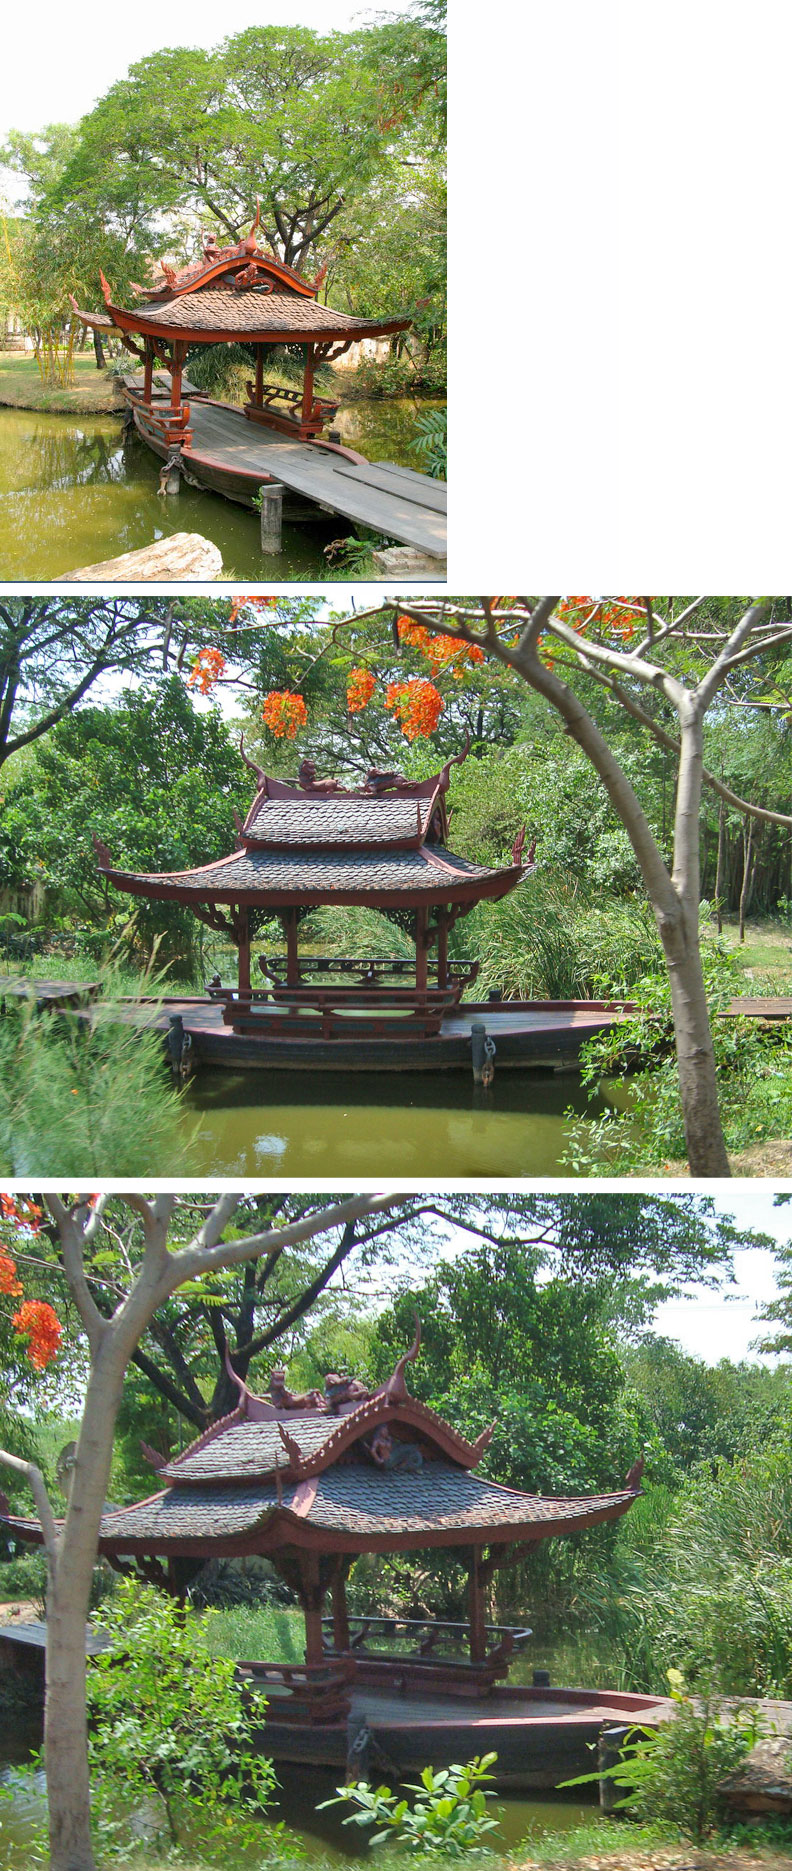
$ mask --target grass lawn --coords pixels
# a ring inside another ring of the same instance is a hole
[[[92,349],[74,357],[74,386],[68,389],[42,383],[38,367],[32,354],[19,352],[12,353],[0,352],[0,404],[45,412],[108,413],[121,409],[121,395],[115,383],[104,371],[97,371]]]
[[[740,944],[737,918],[724,921],[722,940],[746,975],[745,990],[750,995],[792,995],[792,926],[773,918],[747,919],[745,943]],[[715,925],[705,926],[703,933],[705,938],[715,934]]]

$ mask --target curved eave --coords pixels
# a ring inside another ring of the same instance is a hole
[[[178,902],[191,906],[211,904],[280,909],[319,905],[367,905],[374,908],[413,908],[441,906],[449,903],[470,904],[486,899],[497,899],[509,893],[527,872],[528,866],[516,865],[478,877],[467,877],[450,869],[443,870],[426,847],[426,854],[437,870],[437,883],[417,888],[376,888],[300,889],[224,888],[219,878],[203,887],[171,882],[166,873],[151,879],[144,875],[124,873],[115,869],[99,867],[101,875],[122,891],[145,898]],[[211,867],[203,867],[192,875],[201,876]],[[220,859],[218,869],[227,862]],[[235,855],[245,856],[244,850]]]
[[[474,1512],[459,1516],[454,1524],[427,1524],[423,1519],[401,1529],[385,1516],[380,1526],[333,1528],[311,1521],[321,1478],[301,1481],[288,1504],[272,1499],[251,1506],[250,1522],[238,1531],[189,1533],[161,1526],[147,1534],[130,1530],[142,1507],[156,1507],[167,1497],[161,1492],[145,1501],[105,1514],[97,1551],[107,1557],[183,1556],[196,1558],[266,1556],[288,1547],[321,1553],[370,1553],[481,1545],[532,1545],[549,1538],[564,1538],[620,1518],[632,1507],[638,1492],[631,1489],[595,1498],[589,1506],[585,1497],[558,1498],[556,1514],[551,1511],[531,1518],[534,1498],[544,1511],[555,1504],[549,1497],[529,1497],[491,1483],[493,1495],[507,1503],[501,1518],[478,1519]],[[0,1525],[14,1537],[33,1545],[43,1544],[39,1522],[4,1515]],[[507,1508],[509,1497],[515,1501],[512,1519]],[[211,1508],[207,1504],[206,1519],[211,1520]]]
[[[297,325],[293,328],[267,326],[265,317],[260,326],[245,329],[224,327],[211,328],[170,325],[162,318],[147,319],[142,312],[127,311],[108,302],[108,313],[118,331],[159,338],[170,342],[203,343],[241,342],[281,344],[332,343],[342,341],[352,342],[357,338],[390,335],[410,328],[413,320],[403,318],[381,321],[347,321],[337,326],[323,324],[312,330],[308,325]]]

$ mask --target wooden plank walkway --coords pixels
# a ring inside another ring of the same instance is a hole
[[[273,478],[323,511],[334,513],[443,561],[447,551],[446,486],[413,470],[388,472],[391,464],[353,462],[331,448],[303,442],[247,419],[240,409],[196,397],[190,400],[191,447],[182,451],[186,469],[204,485],[224,493],[248,503],[263,480]],[[138,398],[129,396],[139,434],[160,456],[164,454],[145,422]],[[128,391],[139,388],[133,374],[123,380]]]

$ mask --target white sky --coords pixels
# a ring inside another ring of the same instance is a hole
[[[756,1322],[757,1309],[775,1295],[774,1256],[769,1250],[746,1250],[735,1254],[736,1287],[720,1295],[706,1288],[695,1290],[687,1300],[670,1302],[659,1309],[654,1322],[655,1330],[679,1341],[687,1351],[697,1354],[710,1364],[722,1358],[737,1360],[746,1357],[764,1364],[767,1360],[751,1349],[751,1342],[763,1330]],[[739,1227],[764,1232],[782,1242],[792,1237],[792,1204],[775,1209],[773,1189],[761,1181],[734,1183],[716,1203],[722,1212],[732,1215]]]
[[[32,132],[51,122],[76,122],[137,61],[162,48],[181,46],[209,47],[253,25],[303,25],[322,32],[350,30],[381,12],[402,13],[409,10],[409,0],[383,0],[382,6],[351,5],[345,0],[225,0],[219,8],[214,0],[136,0],[134,7],[103,7],[97,15],[78,18],[71,9],[48,6],[37,24],[23,6],[10,6],[3,25],[3,68],[13,80],[0,88],[0,139],[12,128]],[[167,114],[167,98],[163,98],[163,111]]]

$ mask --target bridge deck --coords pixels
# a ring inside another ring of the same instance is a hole
[[[444,561],[447,554],[446,484],[386,462],[371,463],[352,460],[334,449],[302,441],[248,420],[240,409],[196,397],[190,400],[191,448],[183,450],[184,465],[201,483],[244,501],[269,477],[281,482],[287,489],[320,507]],[[137,395],[129,395],[139,435],[162,456],[165,451],[147,425]],[[137,388],[131,375],[125,382],[128,393]]]

